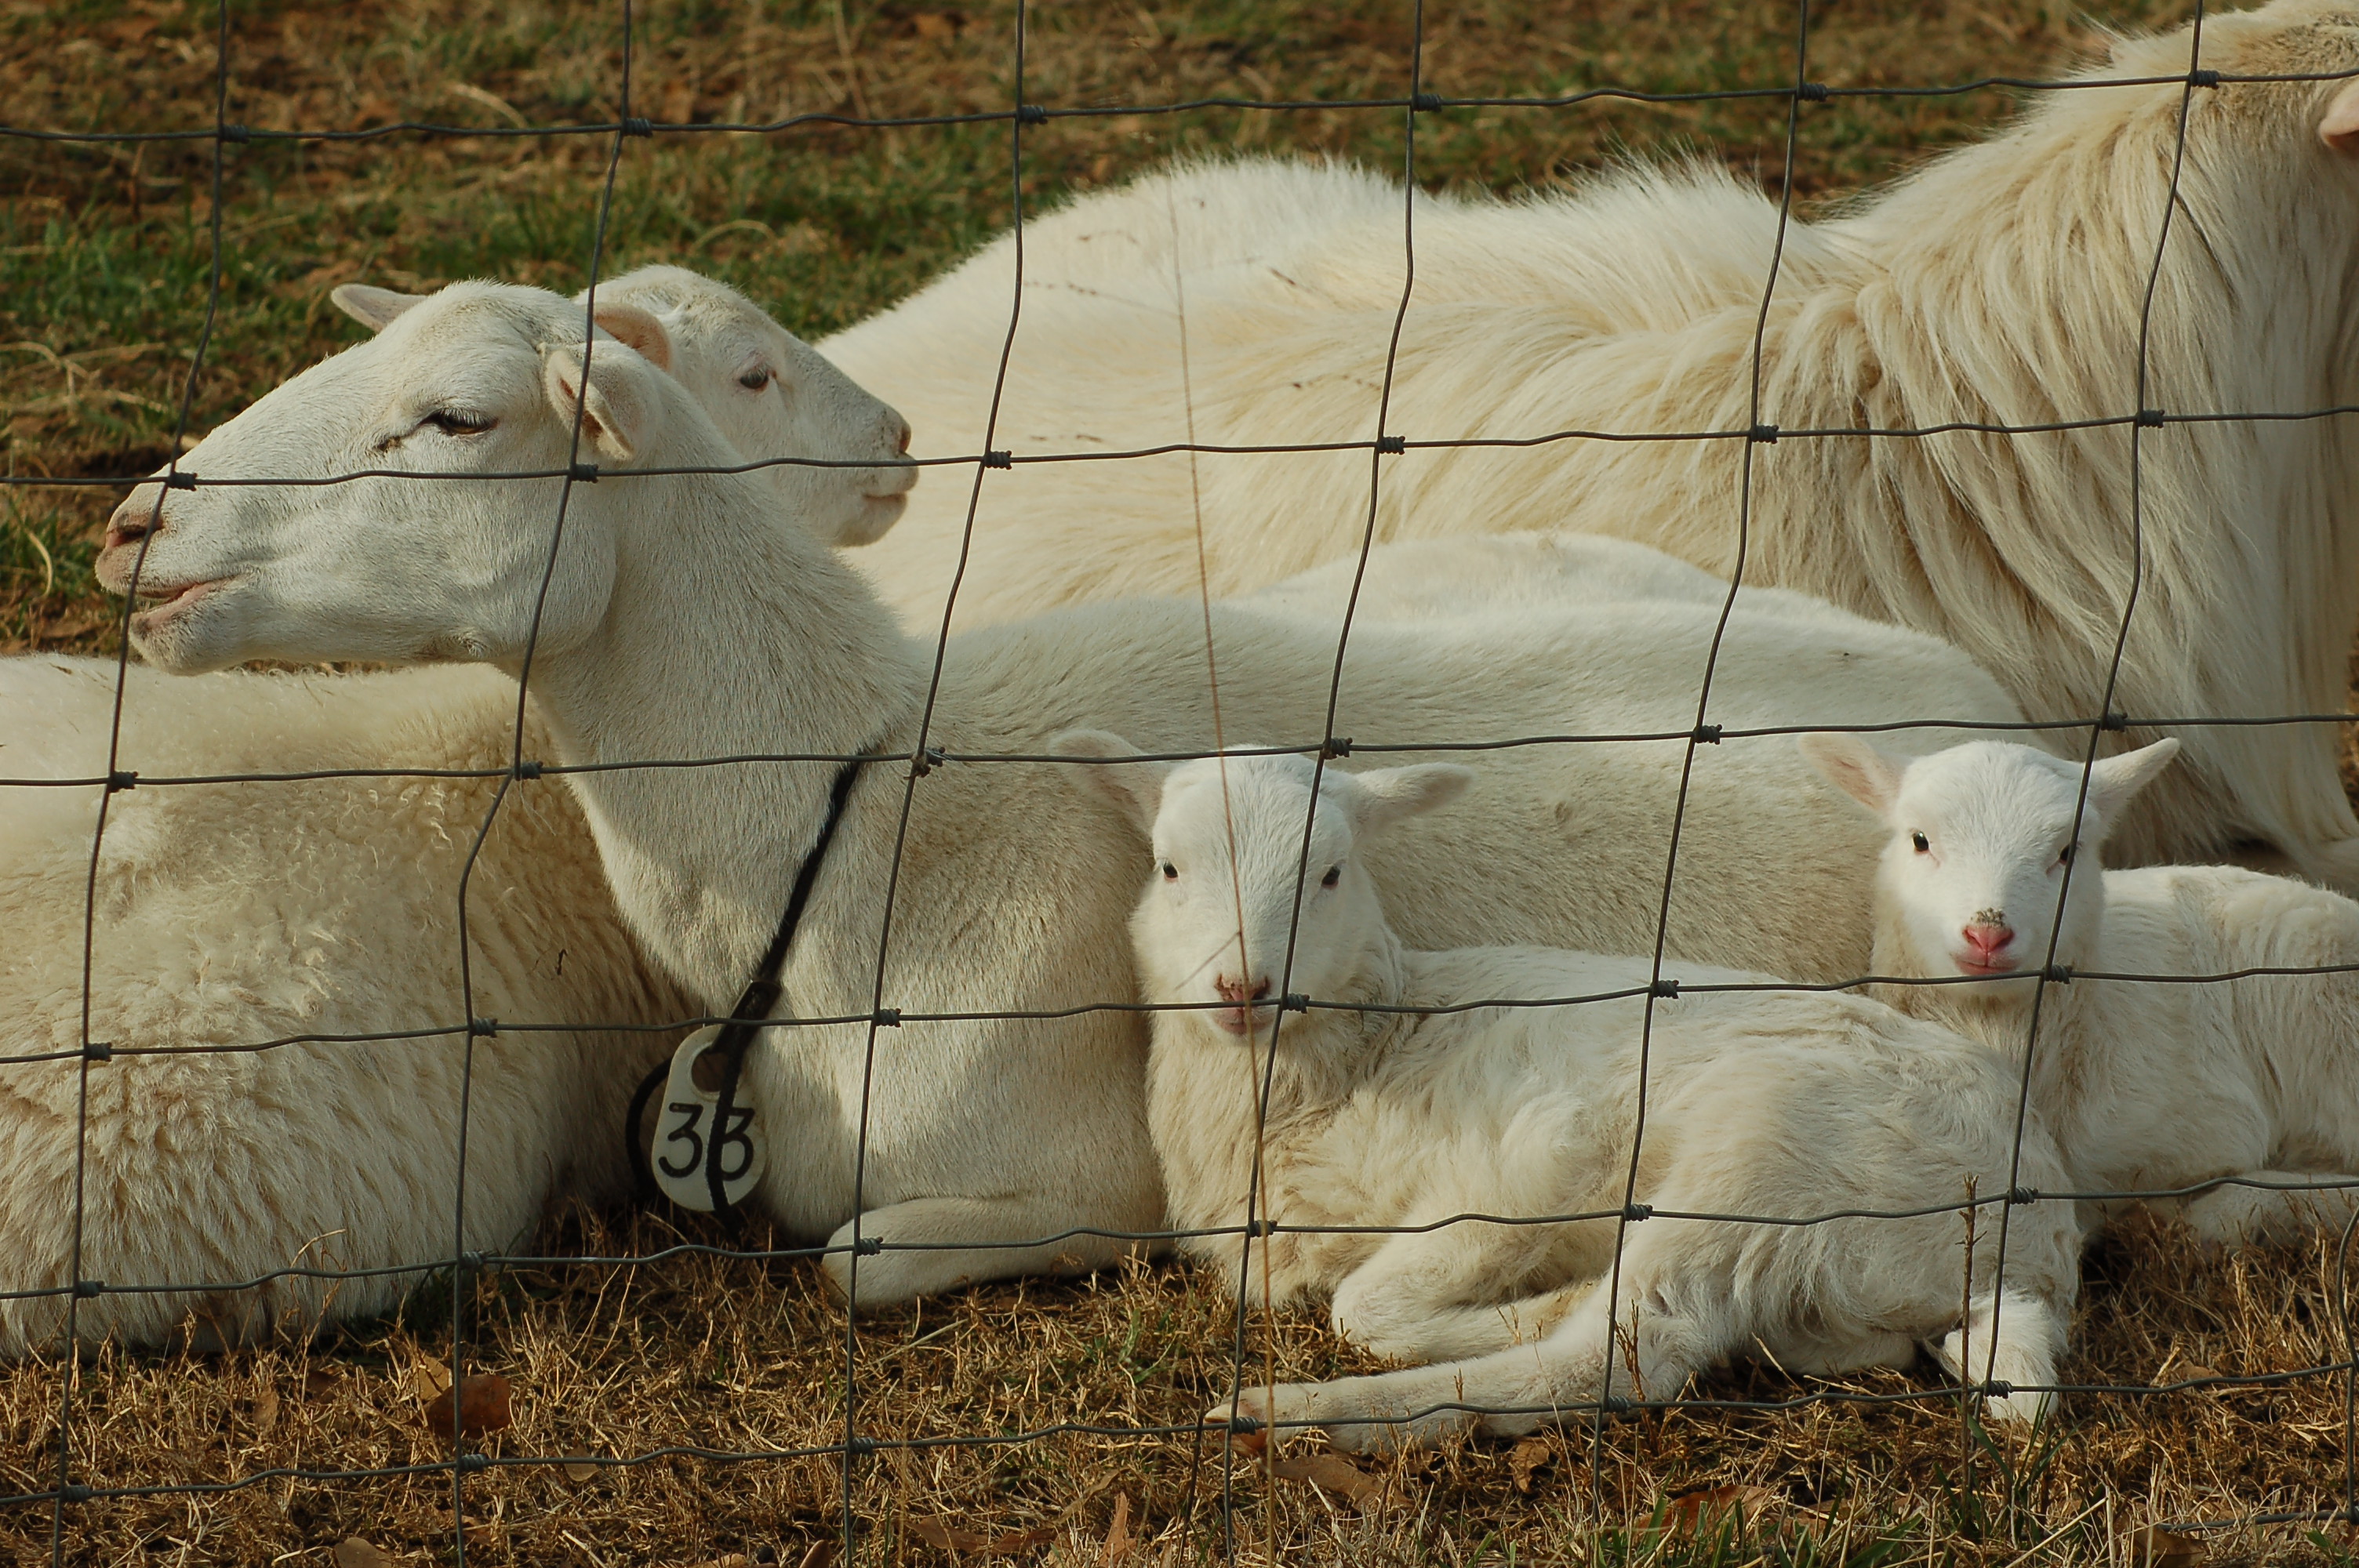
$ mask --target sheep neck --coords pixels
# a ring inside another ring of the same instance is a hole
[[[587,639],[535,661],[528,687],[568,765],[753,753],[844,753],[900,747],[914,734],[926,674],[923,651],[903,636],[864,585],[795,523],[777,517],[763,492],[734,475],[687,475],[633,481],[633,513],[617,533],[615,579],[602,622]],[[825,815],[832,762],[616,771],[566,775],[584,808],[625,918],[670,970],[714,1002],[742,988],[775,923],[788,887]],[[722,460],[706,454],[661,461]]]
[[[2084,989],[2052,982],[2041,987],[2027,979],[1996,984],[1954,985],[1881,985],[1872,988],[1877,999],[1907,1015],[1935,1023],[1984,1045],[2020,1067],[2027,1050],[2033,1051],[2033,1098],[2058,1128],[2082,1075],[2082,1012],[2088,1004]],[[1878,900],[1872,972],[1899,980],[1936,978],[1919,958],[1897,913]],[[2035,1050],[2032,1031],[2035,988],[2038,993],[2038,1038]]]

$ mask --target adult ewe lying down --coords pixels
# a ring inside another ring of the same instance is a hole
[[[2201,60],[2187,30],[2120,42],[2097,73],[2152,79],[2144,85],[2042,93],[2012,130],[1940,157],[1838,217],[1789,227],[1763,342],[1761,420],[1789,429],[2113,420],[2104,427],[2020,437],[1959,431],[1919,438],[1793,438],[1755,449],[1749,582],[1798,589],[1951,640],[1999,676],[2036,719],[2097,713],[2133,574],[2130,454],[2142,302],[2175,178],[2179,209],[2154,290],[2146,401],[2168,415],[2298,411],[2358,403],[2359,82],[2232,79],[2359,70],[2359,6],[2347,0],[2286,0],[2202,21]],[[1194,440],[1210,443],[1367,441],[1401,281],[1401,195],[1387,181],[1346,168],[1253,162],[1189,168],[1072,205],[1027,232],[1025,307],[995,444],[1023,452],[1122,449],[1185,439],[1172,257],[1185,266]],[[1745,428],[1756,318],[1779,228],[1777,203],[1718,169],[1620,174],[1578,195],[1419,200],[1416,282],[1393,381],[1389,430],[1419,439]],[[2142,431],[2144,585],[2114,705],[2135,718],[2340,712],[2359,596],[2359,438],[2348,418],[2255,423],[2186,422]],[[1725,577],[1734,561],[1741,442],[1573,441],[1518,449],[1414,449],[1385,464],[1378,537],[1571,525],[1648,541]],[[958,610],[963,625],[1029,613],[1054,601],[1193,587],[1198,511],[1180,458],[1026,466],[987,477]],[[2126,861],[2212,859],[2241,838],[2275,844],[2306,874],[2359,890],[2359,827],[2338,779],[2333,725],[2191,729],[2186,760],[2115,831]],[[825,345],[853,375],[902,400],[932,452],[976,451],[1003,331],[1012,254],[1005,241],[918,297]],[[1202,457],[1201,509],[1215,593],[1236,592],[1357,549],[1367,517],[1365,452]],[[945,485],[863,561],[904,614],[940,621],[966,498]],[[2190,65],[2233,78],[2187,94]],[[2188,155],[2172,157],[2184,102]]]
[[[546,568],[557,481],[425,486],[391,476],[321,489],[204,484],[205,477],[299,477],[365,465],[459,473],[547,469],[569,445],[577,399],[587,399],[586,449],[603,465],[667,470],[728,462],[733,454],[691,397],[636,351],[603,341],[585,354],[575,308],[537,289],[463,284],[407,309],[373,340],[312,368],[214,431],[186,460],[197,488],[168,492],[153,535],[145,488],[119,511],[101,573],[121,588],[141,549],[158,601],[132,620],[142,651],[165,669],[197,672],[248,658],[467,658],[517,668]],[[1154,1228],[1163,1204],[1143,1119],[1143,1029],[1125,1013],[903,1022],[869,1049],[864,1022],[777,1028],[748,1060],[748,1084],[773,1136],[760,1198],[791,1229],[840,1243],[830,1267],[848,1280],[854,1234],[888,1247],[857,1267],[862,1298],[890,1300],[969,1279],[1113,1259],[1126,1244],[1071,1228]],[[934,655],[747,475],[665,472],[574,488],[541,622],[530,687],[560,761],[579,764],[749,752],[908,754],[917,745]],[[1069,766],[949,762],[919,778],[904,842],[900,769],[872,768],[852,791],[784,977],[803,1016],[866,1019],[880,1000],[912,1016],[1127,1002],[1137,988],[1122,942],[1135,830],[1109,811],[1078,811]],[[1686,743],[1518,747],[1496,755],[1492,806],[1402,831],[1384,873],[1419,890],[1407,935],[1436,945],[1526,935],[1628,950],[1653,942],[1667,828]],[[1369,631],[1344,670],[1340,725],[1364,742],[1476,741],[1570,729],[1679,729],[1714,619],[1701,605],[1640,611]],[[726,1006],[747,983],[826,813],[835,767],[812,762],[570,773],[626,917],[648,950],[707,1005]],[[1756,966],[1835,979],[1864,965],[1867,830],[1786,745],[1729,743],[1699,768],[1681,856],[1697,886],[1674,908],[1674,948],[1740,951]],[[1178,600],[1091,608],[952,642],[926,738],[950,753],[1026,753],[1072,724],[1113,724],[1173,750],[1213,742],[1202,609]],[[1835,709],[1844,723],[1905,716],[1928,697],[2005,718],[2011,706],[1969,662],[1932,643],[1854,644],[1815,622],[1779,629],[1767,618],[1725,652],[1726,679],[1764,722]],[[1276,614],[1212,614],[1227,721],[1283,737],[1319,735],[1334,665],[1332,633]]]
[[[114,797],[102,854],[91,968],[91,1037],[116,1046],[113,1061],[92,1069],[83,1276],[119,1286],[226,1285],[289,1268],[412,1270],[345,1282],[282,1276],[262,1290],[105,1294],[82,1303],[77,1332],[152,1343],[193,1308],[222,1334],[386,1308],[457,1247],[499,1251],[516,1240],[557,1193],[612,1195],[623,1182],[619,1120],[632,1084],[670,1041],[654,1033],[515,1033],[478,1041],[473,1059],[465,1240],[460,1242],[455,1186],[463,1036],[240,1050],[288,1035],[374,1034],[448,1026],[463,1019],[456,918],[461,871],[496,781],[381,778],[140,788]],[[518,709],[514,684],[487,669],[445,668],[352,677],[223,673],[184,684],[132,668],[119,765],[154,776],[337,769],[504,769],[510,760]],[[469,885],[473,1014],[512,1025],[579,1020],[649,1026],[700,1011],[643,956],[623,924],[579,807],[566,792],[525,787],[509,794]],[[907,426],[729,289],[667,269],[647,269],[602,290],[600,320],[639,338],[655,331],[674,365],[766,453],[875,459],[898,448]],[[80,1048],[84,906],[98,791],[0,789],[0,1057],[27,1057]],[[0,1292],[69,1286],[79,1062],[0,1064],[8,1108],[0,1118]],[[85,779],[106,772],[115,664],[39,657],[0,661],[0,773]],[[779,469],[800,477],[799,520],[829,539],[866,538],[892,520],[905,479],[879,482],[874,469]],[[0,1301],[0,1355],[16,1355],[58,1333],[64,1309],[55,1296]],[[415,299],[354,287],[338,303],[380,325]],[[552,744],[537,710],[527,708],[526,755],[547,755]]]
[[[0,1299],[0,1355],[17,1356],[61,1333],[72,1273],[78,1140],[85,1149],[80,1278],[142,1290],[82,1301],[75,1322],[81,1336],[153,1344],[193,1312],[207,1334],[240,1338],[275,1323],[385,1311],[456,1249],[505,1250],[532,1228],[552,1194],[614,1196],[628,1179],[614,1128],[638,1074],[671,1043],[653,1033],[503,1031],[473,1043],[463,1232],[457,1194],[462,1083],[469,1077],[458,930],[460,877],[498,779],[397,777],[136,787],[114,796],[99,858],[91,942],[89,1039],[113,1044],[113,1059],[90,1065],[82,1108],[83,914],[98,788],[0,789],[0,1291],[60,1293]],[[357,768],[503,769],[509,762],[516,688],[492,671],[450,669],[425,682],[409,676],[222,676],[195,687],[134,665],[125,698],[121,764],[157,775]],[[603,888],[578,806],[560,791],[512,790],[484,842],[469,887],[467,936],[474,1015],[505,1022],[654,1022],[696,1011],[637,955]],[[0,661],[0,699],[11,775],[83,779],[105,773],[115,662],[40,656]],[[251,1292],[231,1286],[291,1268],[412,1270],[344,1281],[282,1274]],[[259,1045],[278,1039],[432,1030],[423,1038]],[[537,719],[527,728],[528,755],[549,743]]]
[[[1236,1285],[1241,1227],[1263,1217],[1283,1227],[1252,1249],[1242,1289],[1247,1302],[1331,1293],[1336,1332],[1380,1354],[1441,1366],[1244,1394],[1249,1414],[1322,1424],[1347,1448],[1423,1441],[1471,1424],[1510,1435],[1609,1396],[1672,1399],[1693,1371],[1756,1349],[1789,1371],[1827,1373],[1913,1361],[1918,1341],[1945,1336],[1943,1360],[1973,1379],[2030,1386],[1989,1404],[2000,1418],[2028,1421],[2045,1411],[2077,1285],[2078,1237],[2069,1204],[2039,1204],[2014,1214],[2001,1284],[1996,1223],[1969,1227],[1961,1211],[1789,1226],[1673,1218],[1673,1212],[1797,1219],[1843,1210],[1908,1212],[2062,1177],[2054,1144],[2035,1123],[2013,1164],[2017,1087],[2001,1054],[1856,996],[1773,991],[1706,994],[1658,1002],[1642,1068],[1640,996],[1539,1009],[1468,1004],[1645,991],[1648,961],[1527,946],[1416,951],[1393,934],[1362,857],[1391,825],[1453,798],[1473,773],[1443,764],[1323,776],[1300,756],[1254,756],[1156,764],[1111,734],[1078,730],[1056,739],[1059,752],[1105,761],[1086,773],[1150,836],[1154,866],[1131,924],[1147,1000],[1189,1009],[1154,1014],[1147,1105],[1178,1228],[1227,1230],[1183,1244]],[[1636,1199],[1658,1212],[1626,1230],[1618,1292],[1606,1290],[1634,1150],[1642,1071],[1647,1118]],[[1609,1216],[1557,1225],[1439,1224],[1463,1214]],[[1768,981],[1769,977],[1680,967],[1682,984]],[[1310,999],[1308,1012],[1279,1020],[1280,990]]]
[[[1875,972],[1900,977],[1976,977],[1975,984],[1884,988],[1897,1007],[1984,1041],[2018,1062],[2032,1048],[2034,1105],[2064,1150],[2080,1191],[2170,1191],[2230,1177],[2238,1184],[2157,1206],[2180,1210],[2206,1239],[2234,1245],[2347,1222],[2359,1194],[2359,1069],[2350,1047],[2359,1030],[2359,903],[2308,884],[2227,866],[2105,871],[2097,858],[2126,801],[2168,762],[2178,743],[2168,741],[2096,763],[2082,808],[2081,766],[2021,746],[1980,741],[1913,761],[1887,757],[1854,735],[1807,736],[1804,750],[1891,830],[1876,878]],[[2057,962],[2075,970],[2191,979],[2256,969],[2335,968],[2325,974],[2261,974],[2209,984],[2075,978],[2044,988],[2034,1045],[2030,1012],[2052,931]]]

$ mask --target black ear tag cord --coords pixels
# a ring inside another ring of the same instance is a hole
[[[716,1132],[728,1128],[745,1055],[784,993],[780,978],[800,921],[865,759],[857,756],[841,765],[832,783],[828,810],[814,843],[802,860],[779,922],[752,979],[739,999],[711,1049],[722,1058],[722,1075],[712,1125]],[[639,1133],[647,1102],[667,1078],[672,1065],[668,1058],[651,1069],[636,1090],[626,1117],[625,1141],[637,1188],[644,1197],[658,1191]],[[734,1206],[726,1197],[716,1138],[703,1165],[713,1213],[725,1218],[734,1216]]]

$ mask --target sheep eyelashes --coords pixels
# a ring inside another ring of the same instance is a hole
[[[2077,1283],[2078,1233],[2068,1205],[2038,1203],[2015,1212],[2000,1289],[1995,1226],[1941,1206],[2006,1190],[2015,1120],[2013,1078],[1995,1054],[1862,998],[1772,989],[1658,1002],[1652,1033],[1647,1152],[1637,1199],[1659,1212],[1628,1228],[1612,1313],[1605,1288],[1632,1150],[1640,1000],[1424,1014],[1390,1010],[1611,994],[1646,978],[1647,961],[1527,946],[1417,951],[1392,933],[1365,858],[1390,832],[1455,797],[1473,775],[1435,764],[1320,776],[1304,758],[1265,755],[1156,764],[1106,732],[1068,731],[1051,743],[1149,837],[1154,860],[1131,925],[1146,999],[1180,1009],[1153,1014],[1147,1109],[1176,1228],[1201,1233],[1180,1244],[1250,1302],[1328,1292],[1335,1331],[1377,1353],[1433,1366],[1242,1395],[1237,1409],[1267,1421],[1320,1424],[1352,1449],[1419,1443],[1470,1424],[1509,1434],[1609,1398],[1670,1399],[1692,1372],[1759,1346],[1790,1371],[1828,1372],[1911,1361],[1919,1338],[1940,1337],[1942,1361],[1969,1381],[2008,1383],[1986,1406],[2000,1420],[2030,1421],[2045,1411]],[[1270,1235],[1240,1244],[1256,1152],[1256,1093],[1266,1068],[1269,1103],[1258,1143]],[[2019,1182],[2053,1186],[2063,1166],[2037,1126],[2023,1139]],[[1797,1225],[1669,1217],[1678,1213],[1794,1220],[1841,1209],[1886,1213],[1930,1208],[1938,1213]],[[1314,1005],[1271,1033],[1280,964]],[[1550,1224],[1434,1223],[1464,1214],[1593,1217]],[[1681,966],[1680,980],[1760,982],[1763,977]]]
[[[2013,1061],[2032,1051],[2032,1106],[2059,1142],[2079,1190],[2158,1194],[2208,1240],[2234,1245],[2346,1222],[2359,1187],[2359,1067],[2351,1050],[2359,1011],[2359,903],[2303,882],[2223,865],[2105,870],[2100,852],[2123,808],[2178,752],[2171,739],[2094,762],[2082,806],[2081,765],[2020,745],[1979,741],[1914,760],[1886,757],[1859,736],[1806,735],[1801,750],[1891,831],[1875,878],[1874,972],[1898,978],[1973,976],[1972,984],[1885,987],[1893,1006],[1983,1041]],[[2054,932],[2056,961],[2072,970],[2158,977],[2146,981],[2076,978],[2040,998],[2038,1041],[2029,1038],[2034,982]],[[2337,973],[2256,975],[2205,985],[2169,980],[2256,968],[2339,968]]]

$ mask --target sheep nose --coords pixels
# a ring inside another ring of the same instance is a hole
[[[894,432],[895,449],[897,454],[906,456],[908,451],[912,435],[911,427],[905,417],[897,414],[892,416],[891,428]]]
[[[103,546],[110,549],[136,544],[162,528],[158,500],[142,486],[117,506],[110,517],[103,539]]]
[[[1985,963],[1992,960],[2014,939],[2015,932],[2007,925],[1979,922],[1963,926],[1962,934],[1968,944]]]
[[[1234,1004],[1262,1000],[1267,997],[1271,989],[1271,980],[1265,975],[1249,984],[1242,980],[1233,980],[1225,977],[1216,977],[1215,989],[1223,1000]]]

